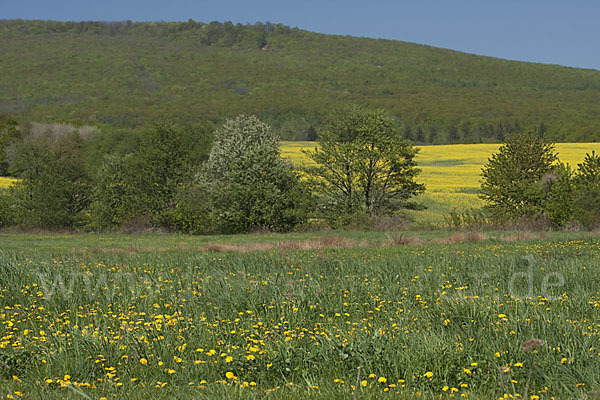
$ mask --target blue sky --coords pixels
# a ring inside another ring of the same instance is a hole
[[[93,0],[0,0],[0,19],[20,18],[27,19],[82,20],[184,21],[190,18],[207,23],[214,20],[247,23],[271,21],[316,32],[400,40],[425,44],[477,54],[518,60],[600,69],[600,0],[430,0],[314,1],[262,0],[258,1],[228,0],[213,1],[203,0]]]

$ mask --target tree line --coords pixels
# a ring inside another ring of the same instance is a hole
[[[316,164],[300,171],[280,155],[279,138],[270,126],[254,116],[241,115],[227,121],[213,132],[206,126],[181,128],[169,123],[160,123],[140,137],[132,152],[105,154],[100,164],[85,157],[90,140],[99,145],[97,134],[82,135],[78,130],[46,131],[24,130],[8,141],[5,160],[7,171],[21,179],[16,185],[0,192],[0,225],[30,228],[75,229],[98,231],[122,230],[128,231],[158,230],[199,234],[251,232],[255,230],[288,231],[310,220],[317,220],[334,227],[346,224],[354,218],[373,218],[396,214],[406,207],[414,207],[410,200],[425,189],[417,180],[419,171],[414,160],[417,150],[395,130],[393,120],[382,111],[370,111],[351,106],[331,115],[319,141],[320,146],[306,153]]]
[[[279,34],[290,35],[300,30],[283,24],[276,24],[269,22],[257,22],[253,24],[234,24],[230,21],[221,22],[215,21],[208,23],[198,22],[191,19],[184,22],[169,22],[165,21],[155,22],[110,21],[65,21],[39,20],[16,20],[0,20],[0,28],[6,32],[16,34],[36,35],[69,33],[76,34],[85,34],[106,36],[129,35],[152,36],[172,39],[182,35],[194,35],[202,45],[228,47],[235,45],[250,45],[260,48],[266,45],[266,34]]]
[[[315,228],[347,226],[357,222],[366,228],[379,218],[404,217],[403,209],[422,209],[414,197],[426,189],[418,180],[419,170],[415,161],[418,150],[384,111],[351,106],[340,109],[329,116],[313,150],[304,151],[313,163],[300,168],[281,157],[278,136],[271,126],[255,116],[240,115],[215,128],[208,122],[180,127],[170,123],[160,123],[136,136],[113,131],[103,133],[82,127],[63,126],[47,129],[36,125],[20,127],[10,118],[0,119],[0,143],[3,147],[0,169],[21,179],[15,186],[0,191],[0,226],[101,231],[133,231],[156,230],[197,234],[242,233],[257,231],[288,231],[309,225]],[[515,131],[507,134],[498,152],[492,155],[482,170],[479,197],[486,203],[482,209],[452,213],[446,217],[453,227],[524,227],[540,229],[591,229],[600,226],[600,156],[592,152],[575,168],[560,162],[553,143],[546,139],[542,127],[535,131]]]

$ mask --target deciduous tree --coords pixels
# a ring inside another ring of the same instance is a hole
[[[287,230],[303,220],[302,207],[305,197],[291,162],[280,157],[279,139],[269,126],[254,116],[241,115],[233,119],[227,120],[223,126],[216,130],[214,143],[208,160],[203,171],[198,177],[199,186],[208,194],[215,227],[218,231],[233,233],[247,232],[253,229],[265,229],[278,231]]]
[[[330,118],[327,128],[322,132],[318,141],[319,147],[306,153],[317,166],[307,168],[317,191],[320,195],[324,209],[334,218],[362,212],[375,215],[392,212],[407,206],[410,198],[425,190],[424,185],[416,182],[416,178],[420,171],[416,166],[415,157],[418,151],[404,139],[396,129],[392,119],[385,115],[383,111],[365,111],[355,106],[339,111]]]

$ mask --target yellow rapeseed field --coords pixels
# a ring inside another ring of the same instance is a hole
[[[419,196],[418,200],[427,207],[427,210],[413,213],[418,222],[437,224],[443,222],[443,215],[455,209],[464,209],[481,206],[483,202],[477,197],[481,170],[491,155],[498,150],[500,144],[460,144],[456,145],[444,145],[422,146],[416,160],[422,170],[420,181],[426,184],[426,192]],[[560,143],[555,145],[561,161],[567,163],[574,167],[585,158],[585,154],[594,150],[600,153],[600,143]],[[282,156],[289,157],[294,163],[303,164],[310,162],[301,150],[306,149],[313,149],[317,144],[313,142],[282,142]]]
[[[17,180],[12,178],[2,177],[0,177],[0,188],[8,187],[14,184]]]

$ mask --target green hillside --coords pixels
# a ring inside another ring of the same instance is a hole
[[[353,103],[386,109],[400,121],[405,135],[418,142],[495,142],[511,129],[543,129],[550,139],[560,141],[600,141],[600,71],[509,61],[403,42],[320,34],[268,23],[243,26],[229,23],[133,23],[67,22],[10,20],[0,22],[0,113],[12,115],[21,122],[75,121],[124,127],[141,126],[165,117],[186,125],[205,118],[217,122],[239,113],[253,113],[273,124],[286,139],[300,139],[312,124],[318,129],[325,115],[342,104]]]

